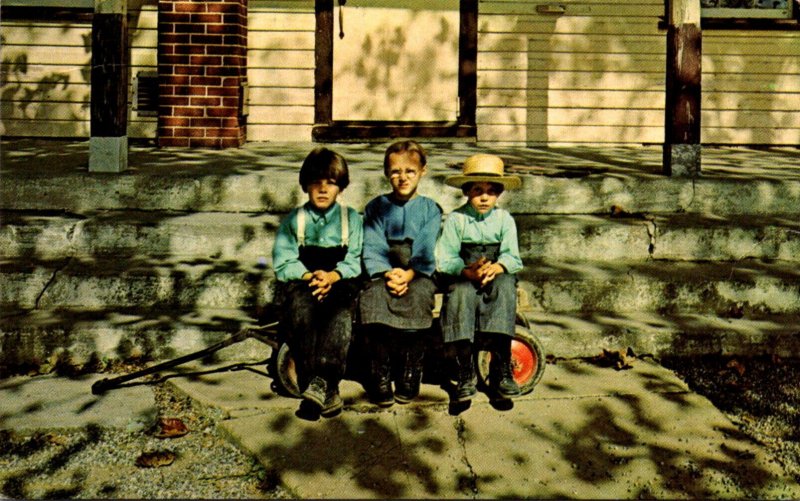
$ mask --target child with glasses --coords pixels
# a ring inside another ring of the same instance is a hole
[[[419,393],[422,375],[425,331],[431,327],[435,288],[431,276],[435,270],[434,247],[441,224],[442,210],[433,200],[417,193],[420,180],[426,173],[426,154],[422,146],[411,140],[395,142],[387,148],[384,158],[384,173],[393,189],[390,193],[378,196],[366,205],[364,215],[364,231],[363,264],[369,279],[361,293],[359,302],[361,322],[364,326],[370,362],[369,378],[367,389],[370,400],[381,407],[391,406],[395,400],[399,403],[411,402]],[[392,390],[392,372],[399,374]]]

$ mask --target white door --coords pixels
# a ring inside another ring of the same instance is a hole
[[[455,121],[458,116],[458,64],[460,17],[458,0],[348,0],[342,9],[335,1],[334,14],[333,88],[333,120],[418,121]]]

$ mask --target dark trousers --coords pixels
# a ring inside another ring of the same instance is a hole
[[[297,366],[300,388],[303,389],[314,376],[320,376],[330,384],[337,385],[344,375],[348,351],[352,335],[352,327],[355,297],[358,290],[358,284],[351,280],[341,280],[334,284],[331,291],[322,302],[311,295],[313,290],[306,281],[295,281],[279,284],[276,296],[281,298],[279,310],[289,346]]]
[[[468,280],[457,280],[449,285],[444,300],[441,316],[441,325],[444,342],[449,343],[461,340],[474,341],[475,332],[482,332],[505,335],[513,337],[515,332],[516,306],[516,276],[512,274],[499,274],[492,282],[480,288]]]

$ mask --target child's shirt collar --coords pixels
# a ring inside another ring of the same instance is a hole
[[[475,209],[470,203],[465,203],[465,213],[478,221],[482,221],[492,215],[496,208],[494,207],[484,214],[482,214]]]
[[[306,210],[315,224],[321,221],[325,223],[329,222],[334,214],[339,211],[340,211],[338,202],[334,202],[327,210],[323,211],[314,206],[311,202],[306,202],[303,206]]]

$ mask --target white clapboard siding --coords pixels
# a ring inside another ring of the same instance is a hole
[[[560,0],[552,4],[565,6],[564,15],[538,14],[536,7],[548,3],[541,0],[480,0],[479,5],[477,119],[479,141],[487,143],[547,144],[662,143],[663,139],[666,32],[658,26],[664,11],[663,0]],[[701,139],[707,144],[800,144],[800,30],[703,30]],[[91,27],[89,22],[2,19],[4,73],[1,133],[6,136],[89,137]],[[248,0],[248,61],[249,109],[247,132],[248,141],[310,141],[314,117],[314,67],[315,25],[314,2],[307,0]],[[150,0],[129,5],[132,83],[140,71],[157,71],[157,6]],[[138,114],[132,87],[129,135],[133,138],[155,138],[157,118]]]
[[[315,18],[313,2],[302,0],[286,0],[280,1],[250,0],[248,7],[248,83],[250,90],[247,136],[248,141],[309,141],[314,120],[314,76]]]
[[[85,138],[90,135],[90,100],[91,22],[2,19],[2,27],[4,68],[8,68],[2,86],[3,112],[0,130],[4,136],[49,137],[74,137]],[[132,79],[140,71],[155,71],[157,67],[157,9],[155,5],[146,5],[137,10],[129,10],[131,54],[130,75]],[[140,117],[130,102],[131,110],[128,131],[130,137],[154,138],[156,133],[156,120],[152,117]],[[132,99],[135,93],[129,92]]]
[[[481,142],[561,144],[588,143],[663,143],[666,32],[657,27],[664,10],[663,0],[567,0],[553,3],[565,6],[564,15],[538,14],[535,7],[546,4],[539,0],[485,0],[479,4],[478,109],[478,135]],[[707,30],[703,31],[701,139],[706,143],[735,144],[800,144],[800,51],[800,31]]]

